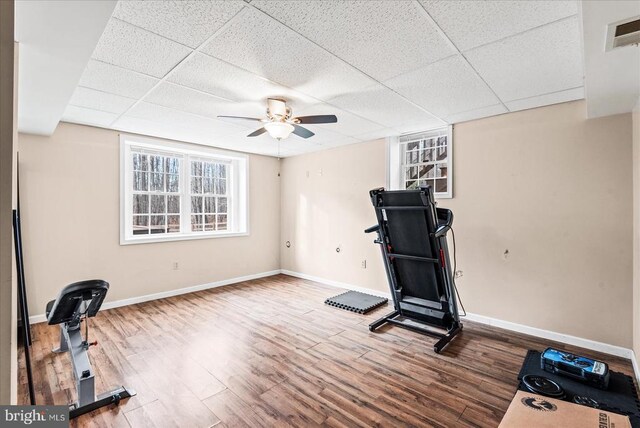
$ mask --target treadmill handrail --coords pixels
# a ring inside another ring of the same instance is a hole
[[[446,210],[438,208],[438,212],[446,212],[446,220],[444,224],[440,225],[439,226],[436,230],[436,231],[434,235],[437,239],[444,236],[448,233],[451,228],[453,221],[453,214],[451,210]]]
[[[380,228],[379,224],[377,224],[375,225],[370,227],[366,229],[365,229],[364,233],[369,233],[376,232],[380,230]]]

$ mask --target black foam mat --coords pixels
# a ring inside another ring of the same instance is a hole
[[[378,307],[387,303],[388,299],[375,296],[355,291],[349,291],[339,295],[326,299],[325,304],[357,313],[364,314]]]
[[[586,396],[598,402],[602,410],[608,411],[629,416],[633,428],[640,428],[640,401],[638,397],[633,378],[622,373],[610,371],[610,378],[608,390],[602,390],[564,376],[544,371],[541,367],[540,358],[542,353],[529,349],[518,377],[520,383],[518,389],[528,391],[522,382],[523,376],[529,374],[547,377],[560,385],[566,393],[565,401],[573,402],[574,396]]]

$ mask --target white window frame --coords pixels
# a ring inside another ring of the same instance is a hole
[[[120,245],[125,245],[186,240],[244,236],[249,236],[248,182],[249,178],[248,155],[190,144],[125,134],[120,134]],[[182,156],[180,173],[181,221],[180,232],[159,234],[141,235],[133,235],[133,178],[132,151],[133,147],[156,152]],[[228,231],[191,231],[191,169],[190,158],[208,159],[228,164],[227,183],[230,202],[227,207],[228,215]]]
[[[407,142],[401,142],[401,139],[414,136],[421,136],[424,138],[441,135],[445,133],[447,137],[447,192],[434,192],[435,198],[453,198],[453,125],[449,126],[422,132],[408,134],[400,136],[388,137],[386,145],[387,147],[387,175],[386,180],[388,189],[393,190],[404,190],[405,181],[404,179],[405,153],[404,146]]]

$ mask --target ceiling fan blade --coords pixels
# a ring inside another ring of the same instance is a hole
[[[254,121],[262,121],[262,119],[256,118],[247,117],[235,116],[229,116],[219,115],[216,117],[220,118],[233,119],[245,120]]]
[[[333,123],[337,123],[337,117],[334,115],[314,115],[310,116],[302,116],[294,118],[298,123],[305,124],[316,124]]]
[[[262,127],[253,132],[246,136],[249,137],[255,137],[260,135],[266,132],[267,130],[263,127]]]
[[[313,132],[303,127],[294,124],[293,123],[294,129],[293,133],[303,138],[307,138],[311,137],[315,135]]]

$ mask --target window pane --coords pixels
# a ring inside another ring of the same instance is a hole
[[[133,181],[133,190],[136,191],[148,191],[148,173],[144,172],[134,172]]]
[[[166,184],[167,188],[166,191],[169,192],[175,193],[179,192],[179,175],[173,174],[168,174],[166,177]]]
[[[179,174],[179,159],[177,158],[167,157],[165,161],[165,172],[172,174]]]
[[[204,218],[204,230],[207,231],[211,231],[215,230],[215,224],[216,216],[214,215],[205,215]]]
[[[151,215],[150,218],[151,225],[150,226],[150,230],[152,234],[163,233],[165,233],[166,229],[166,217],[163,215]]]
[[[133,194],[133,214],[144,214],[149,212],[149,195]]]
[[[431,164],[430,165],[426,165],[424,168],[424,172],[422,176],[424,178],[434,178],[435,176],[435,165]]]
[[[161,173],[151,173],[150,176],[150,191],[157,191],[162,192],[165,190],[164,187],[164,179],[165,175]]]
[[[164,172],[164,157],[162,156],[153,155],[151,156],[150,157],[150,171],[153,172],[157,172],[159,173]]]
[[[151,195],[151,213],[154,214],[164,214],[166,211],[165,196],[163,195]]]
[[[219,198],[217,198],[218,205],[217,206],[217,212],[220,213],[227,213],[227,198],[223,197]]]
[[[425,140],[424,148],[429,148],[433,147],[435,143],[434,139],[430,138],[430,139]]]
[[[418,149],[420,141],[413,141],[408,143],[407,144],[407,151],[415,150]]]
[[[203,192],[205,193],[212,194],[214,190],[213,187],[213,180],[208,178],[204,178],[203,181]]]
[[[411,167],[406,169],[406,179],[408,180],[417,179],[418,177],[418,167]]]
[[[201,215],[191,215],[191,230],[194,231],[202,231],[203,229],[203,225],[202,220],[203,222],[203,216]]]
[[[180,213],[180,197],[178,196],[167,196],[167,213]]]
[[[218,215],[217,230],[227,230],[227,215]]]
[[[216,176],[220,178],[226,178],[227,176],[227,165],[225,164],[217,164],[218,168],[217,169],[217,174]]]
[[[447,192],[447,180],[445,179],[439,179],[435,180],[435,187],[434,191],[437,192]]]
[[[436,167],[436,177],[440,178],[443,177],[447,177],[447,164],[443,164],[445,163],[441,164],[437,164]]]
[[[168,217],[167,215],[167,232],[170,233],[175,233],[180,232],[180,216],[169,215]]]
[[[216,164],[209,162],[204,162],[203,167],[203,176],[206,178],[214,178],[214,171],[216,168]]]
[[[406,189],[416,189],[418,185],[418,181],[407,181],[406,184]]]
[[[204,208],[206,213],[214,213],[216,212],[215,207],[215,197],[205,197],[205,206]]]
[[[203,198],[199,196],[192,196],[191,199],[191,212],[194,213],[202,213],[203,211],[202,200]]]
[[[191,180],[191,193],[198,194],[202,193],[202,178],[196,178],[192,177]]]
[[[434,160],[436,160],[441,161],[446,159],[447,155],[447,148],[448,147],[444,146],[433,150],[435,151],[434,155]]]
[[[447,142],[447,137],[445,136],[440,136],[442,137],[438,137],[437,140],[436,145],[439,146],[446,146]]]
[[[133,218],[133,235],[141,235],[149,233],[148,225],[149,217],[145,215],[144,216],[134,215]]]
[[[143,154],[135,153],[133,155],[133,168],[134,170],[143,171],[147,171],[148,169],[148,162],[147,155]]]
[[[215,188],[215,192],[213,193],[220,195],[225,195],[226,193],[226,179],[218,179],[214,181]]]
[[[194,176],[202,176],[202,162],[198,161],[192,161],[191,164],[191,175]]]

